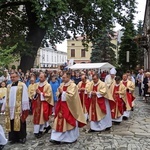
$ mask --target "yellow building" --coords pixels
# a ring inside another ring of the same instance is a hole
[[[90,62],[90,59],[92,50],[91,45],[92,47],[92,43],[89,43],[89,47],[88,51],[85,50],[82,44],[82,37],[78,37],[78,39],[76,40],[70,40],[72,39],[67,40],[67,56],[68,60],[73,59],[75,63],[86,63]]]
[[[92,47],[92,43],[89,43],[89,46],[88,51],[85,50],[82,44],[82,37],[78,37],[77,40],[73,40],[71,39],[67,40],[67,56],[68,60],[73,59],[75,63],[87,63],[91,62],[90,57],[91,57]],[[117,46],[117,32],[114,37],[113,37],[111,42],[116,45],[116,49],[114,49],[116,55],[116,59],[118,55]]]

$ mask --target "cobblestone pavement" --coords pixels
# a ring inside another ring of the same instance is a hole
[[[150,101],[146,103],[139,97],[137,97],[135,105],[135,108],[131,115],[130,119],[126,121],[123,121],[120,125],[116,125],[112,127],[111,132],[110,131],[99,133],[88,133],[87,130],[89,129],[89,125],[83,129],[80,129],[80,137],[79,137],[77,142],[73,144],[52,145],[49,141],[50,137],[50,133],[45,135],[40,139],[35,139],[35,138],[32,132],[33,131],[32,116],[28,117],[27,125],[28,127],[27,129],[28,133],[27,140],[26,144],[22,145],[23,144],[18,144],[10,145],[9,143],[5,146],[5,150],[78,150],[130,150],[150,150]],[[3,124],[4,120],[4,116],[0,116],[0,124]]]

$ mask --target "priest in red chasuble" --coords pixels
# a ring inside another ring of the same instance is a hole
[[[46,134],[51,128],[49,124],[49,118],[51,114],[52,116],[52,107],[54,106],[53,95],[52,97],[52,92],[50,84],[46,81],[46,75],[44,73],[40,73],[39,77],[40,81],[41,82],[37,83],[36,88],[34,99],[32,102],[33,114],[34,131],[35,137],[39,138],[41,137],[45,127],[46,127],[46,132],[45,130]]]
[[[63,142],[68,143],[72,143],[76,141],[79,136],[79,128],[77,127],[82,127],[87,124],[86,123],[85,117],[83,111],[82,106],[79,95],[77,86],[70,79],[71,76],[70,73],[65,73],[62,78],[64,82],[59,87],[57,95],[58,95],[58,101],[56,106],[54,123],[52,132],[51,133],[51,138],[50,142],[57,144],[59,144]]]
[[[81,102],[83,110],[86,120],[88,119],[88,115],[89,105],[89,100],[88,96],[87,89],[90,83],[86,78],[85,74],[84,76],[83,74],[81,77],[81,80],[78,84],[78,89]]]
[[[124,107],[126,104],[126,90],[125,86],[121,83],[121,78],[118,76],[116,76],[115,79],[115,84],[112,85],[112,94],[113,98],[115,101],[115,108],[116,109],[112,110],[111,114],[112,112],[112,120],[114,123],[115,124],[120,124],[122,121],[122,119],[124,111]]]
[[[112,126],[111,111],[110,103],[114,104],[114,101],[110,99],[109,101],[106,97],[107,93],[106,86],[106,84],[100,80],[99,79],[98,75],[93,75],[93,80],[90,85],[88,89],[88,92],[90,100],[89,117],[90,124],[90,128],[89,132],[101,131],[106,130],[110,130],[111,126]]]
[[[126,88],[126,97],[127,101],[125,109],[126,108],[125,112],[124,110],[123,119],[126,120],[129,118],[131,109],[132,109],[132,104],[135,99],[134,93],[135,87],[135,85],[132,81],[128,80],[128,77],[126,73],[125,75],[124,73],[122,82]]]
[[[19,76],[17,72],[13,72],[12,74],[11,72],[11,78],[12,84],[8,85],[7,89],[7,93],[5,101],[3,104],[2,109],[2,113],[5,109],[5,115],[6,131],[10,132],[9,133],[8,135],[8,139],[12,144],[15,143],[20,143],[24,144],[26,141],[26,134],[27,136],[26,129],[26,118],[27,118],[30,107],[29,106],[28,91],[26,85],[22,82],[19,81]]]

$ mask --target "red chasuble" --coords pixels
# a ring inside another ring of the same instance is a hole
[[[123,107],[124,103],[122,99],[121,97],[120,99],[120,95],[117,93],[115,93],[119,91],[119,87],[121,86],[115,86],[114,89],[113,93],[113,97],[115,101],[115,107],[113,112],[111,112],[112,116],[112,119],[115,119],[121,116],[118,116],[118,110],[122,116],[124,111]]]
[[[49,120],[49,117],[52,113],[52,106],[46,101],[41,101],[40,99],[40,95],[39,93],[37,99],[32,101],[33,116],[34,114],[33,120],[34,124],[39,124],[41,115],[41,111],[43,111],[43,117],[45,122]],[[44,97],[43,88],[44,90],[44,85],[43,87],[38,87],[38,88],[43,94]]]
[[[84,91],[80,91],[80,95],[79,93],[80,97],[80,101],[81,100],[82,107],[86,107],[87,113],[89,110],[89,102],[88,95],[84,93],[86,92]],[[81,86],[81,88],[85,88],[86,84],[87,83],[82,83]]]
[[[73,126],[74,127],[76,127],[76,120],[71,113],[69,109],[66,101],[61,101],[61,99],[60,97],[56,105],[55,114],[55,118],[58,117],[56,128],[56,131],[59,132],[63,132],[63,126],[64,120],[69,124]],[[66,92],[68,87],[67,86],[63,86],[63,91]],[[78,126],[81,127],[82,127],[86,124],[81,124],[83,123],[78,122]]]
[[[129,91],[126,91],[126,94],[128,102],[130,107],[132,108],[132,102],[133,102],[135,98],[132,94],[133,93],[129,93]],[[124,86],[127,87],[127,82],[123,82]]]
[[[97,95],[92,95],[91,98],[90,102],[91,110],[91,121],[100,121],[98,120],[97,119],[96,106],[96,102],[98,104],[102,112],[106,114],[107,112],[106,111],[105,98],[104,97],[98,98]],[[97,92],[98,85],[94,86],[93,87],[93,91],[96,91]]]

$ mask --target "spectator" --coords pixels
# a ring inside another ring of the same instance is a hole
[[[3,82],[1,82],[0,87],[0,111],[1,109],[1,108],[5,100],[7,92],[6,94],[7,91],[6,84],[3,80]],[[3,114],[2,112],[1,114]]]
[[[56,81],[56,76],[53,76],[51,82],[50,80],[50,84],[52,89],[54,104],[54,108],[53,113],[54,115],[56,104],[58,99],[56,95],[57,90],[59,86],[59,84],[57,80]]]
[[[147,72],[145,75],[143,82],[144,86],[144,90],[143,88],[144,92],[144,96],[143,101],[144,99],[147,103],[147,97],[149,97],[150,95],[150,89],[149,91],[150,86],[149,88],[150,82],[150,72]]]
[[[74,81],[74,82],[77,86],[78,84],[81,80],[80,75],[77,71]]]
[[[139,91],[139,96],[143,95],[142,94],[142,87],[144,75],[143,73],[143,69],[141,69],[140,71],[139,69],[139,74],[137,75],[137,79]]]

